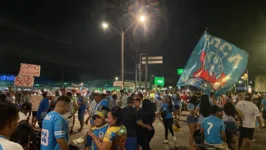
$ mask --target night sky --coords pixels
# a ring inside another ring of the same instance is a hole
[[[120,55],[121,43],[120,35],[110,29],[104,31],[101,27],[102,21],[106,21],[119,30],[127,28],[135,19],[127,9],[134,0],[47,0],[43,1],[35,0],[10,0],[7,2],[1,2],[0,7],[1,12],[0,21],[0,38],[1,70],[0,74],[17,74],[20,62],[38,64],[42,66],[41,75],[43,78],[60,81],[61,79],[72,81],[99,79],[114,79],[114,77],[120,75]],[[145,4],[151,6],[149,10],[146,10],[147,22],[145,28],[141,25],[128,31],[125,36],[125,79],[134,79],[134,69],[136,53],[147,53],[152,56],[164,55],[164,64],[149,66],[149,72],[157,76],[164,76],[168,82],[176,83],[178,78],[176,74],[176,69],[184,67],[198,40],[206,29],[210,34],[224,39],[247,51],[250,55],[248,67],[252,75],[262,74],[266,72],[266,3],[262,1],[248,0],[240,1],[234,0],[157,0],[151,0]]]

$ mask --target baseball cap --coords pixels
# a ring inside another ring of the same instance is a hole
[[[96,112],[93,116],[93,119],[95,119],[95,116],[99,116],[104,119],[105,119],[106,114],[105,111],[100,111]]]
[[[223,111],[223,109],[216,105],[212,105],[210,108],[210,113],[212,114],[216,114],[214,113],[219,112]]]
[[[189,103],[187,107],[188,110],[194,110],[195,108],[195,106],[191,103]]]

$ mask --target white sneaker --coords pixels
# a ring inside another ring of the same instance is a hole
[[[173,141],[176,142],[177,140],[175,136],[173,136]]]
[[[165,144],[168,144],[168,140],[165,140],[161,143]]]

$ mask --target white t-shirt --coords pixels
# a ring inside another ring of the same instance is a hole
[[[23,150],[23,147],[20,145],[16,143],[10,141],[4,138],[0,137],[0,150]]]
[[[27,117],[24,113],[20,112],[19,113],[19,121],[18,122],[22,121],[23,120],[27,120]],[[1,150],[1,149],[0,148],[0,150]]]
[[[260,116],[260,114],[257,106],[253,103],[249,101],[241,101],[237,103],[236,108],[242,112],[244,116],[243,121],[242,127],[249,128],[255,128],[256,126],[256,117]]]
[[[231,116],[227,116],[224,112],[223,114],[223,118],[221,119],[225,122],[236,122],[235,118]]]
[[[44,97],[38,94],[36,95],[32,95],[31,98],[32,107],[32,111],[38,111],[39,106],[41,101],[43,98]]]

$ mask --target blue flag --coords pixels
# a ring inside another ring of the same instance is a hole
[[[194,49],[180,78],[177,85],[180,86],[192,86],[197,88],[208,94],[211,92],[215,92],[216,96],[224,93],[231,89],[231,88],[238,80],[241,76],[245,70],[247,65],[248,59],[248,53],[238,48],[234,45],[220,38],[213,36],[206,32],[205,32],[199,41]]]

